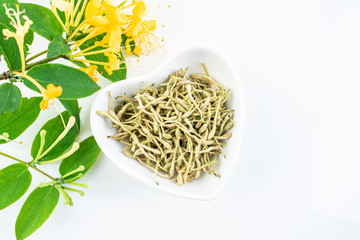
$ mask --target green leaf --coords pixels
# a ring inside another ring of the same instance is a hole
[[[28,169],[28,167],[20,163],[16,163],[18,164],[13,164],[5,168],[0,171],[0,210],[5,208],[15,202],[26,192],[30,185],[32,178],[31,174]]]
[[[0,115],[8,112],[15,113],[19,108],[21,104],[21,93],[18,87],[14,85],[11,83],[5,83],[1,85],[0,86],[0,103],[1,101],[0,108]]]
[[[65,107],[67,111],[69,111],[70,114],[76,118],[76,123],[78,128],[80,129],[80,115],[79,117],[80,109],[77,100],[66,100],[60,99],[61,104]]]
[[[13,27],[12,26],[9,28],[4,25],[0,22],[0,56],[3,55],[9,69],[10,70],[17,70],[21,69],[21,59],[20,55],[19,48],[15,39],[14,38],[10,38],[6,40],[4,35],[3,34],[3,29],[9,29],[12,31],[15,31]],[[25,58],[27,56],[28,46],[32,43],[33,39],[33,32],[29,30],[29,32],[25,35],[24,44],[24,54]]]
[[[125,63],[121,63],[119,66],[120,69],[116,70],[110,75],[107,73],[103,65],[96,65],[98,66],[98,70],[102,76],[113,82],[119,81],[125,79],[127,71]],[[104,62],[108,62],[108,57],[106,56],[102,53],[97,54],[85,56],[86,59],[94,61]],[[105,35],[100,35],[96,37],[88,40],[80,46],[81,51],[82,50],[94,45],[96,41],[101,41],[104,36]],[[104,49],[105,48],[100,47],[96,47],[91,51],[96,51]],[[120,53],[123,59],[124,59],[121,53]]]
[[[16,237],[18,240],[22,240],[28,237],[40,227],[43,225],[43,224],[49,217],[55,208],[58,202],[59,198],[59,191],[55,187],[51,186],[47,186],[42,188],[38,187],[29,195],[21,209],[16,221],[15,228]]]
[[[9,134],[9,138],[13,140],[17,138],[20,135],[35,121],[38,116],[40,112],[40,107],[39,105],[42,99],[41,97],[33,97],[29,99],[27,98],[22,98],[20,109],[15,113],[7,113],[0,116],[0,135],[5,132]],[[4,140],[0,140],[0,145],[7,142]]]
[[[86,168],[85,169],[82,173],[86,173],[96,160],[101,150],[100,149],[95,140],[93,136],[90,136],[90,137],[82,141],[78,150],[73,154],[67,158],[63,160],[60,166],[59,171],[62,176],[76,169],[80,166],[82,165]]]
[[[37,155],[38,151],[40,147],[40,133],[42,130],[46,130],[45,141],[44,148],[43,146],[43,151],[49,148],[52,144],[64,130],[64,126],[60,114],[58,116],[50,120],[46,123],[42,127],[35,137],[31,149],[31,156],[35,159]],[[53,159],[60,156],[62,154],[73,144],[78,133],[78,129],[75,124],[69,131],[65,137],[52,149],[43,157],[38,161],[44,161]],[[61,113],[65,123],[66,125],[71,115],[67,110]]]
[[[72,63],[79,67],[86,68],[87,68],[87,66],[84,62],[76,61],[71,61]]]
[[[65,40],[60,35],[56,35],[50,43],[49,42],[47,57],[49,58],[56,57],[60,55],[65,55],[71,51],[70,47],[68,45]]]
[[[83,98],[91,95],[100,89],[100,87],[84,72],[80,70],[67,66],[60,64],[43,64],[32,67],[27,73],[27,74],[37,80],[39,84],[46,88],[47,85],[51,83],[58,86],[59,84],[63,90],[62,95],[58,99],[72,100],[74,99]],[[24,83],[26,86],[35,91],[40,92],[39,89],[28,80],[25,80]]]
[[[30,27],[31,31],[32,30],[41,36],[49,40],[50,41],[52,41],[55,36],[58,35],[62,35],[63,31],[63,29],[61,25],[56,18],[52,11],[45,7],[39,5],[27,3],[21,3],[20,6],[20,10],[25,10],[25,13],[33,23]]]

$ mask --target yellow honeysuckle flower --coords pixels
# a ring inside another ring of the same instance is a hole
[[[146,10],[146,6],[144,2],[143,1],[139,1],[133,9],[132,11],[133,15],[131,16],[134,20],[138,22],[142,20],[142,19],[145,14]]]
[[[50,104],[54,104],[55,103],[54,99],[62,95],[62,87],[60,86],[56,86],[53,84],[48,84],[46,89],[42,86],[34,79],[28,75],[20,72],[15,72],[13,73],[27,79],[37,87],[40,91],[43,97],[43,99],[40,104],[40,108],[43,110],[45,110],[49,105],[49,101],[53,100]]]
[[[25,21],[24,25],[21,24],[21,21],[20,16],[26,12],[24,11],[20,11],[19,9],[19,5],[16,5],[16,10],[12,8],[7,8],[5,3],[4,5],[6,12],[6,14],[11,20],[10,24],[16,29],[16,32],[13,32],[7,29],[3,29],[3,33],[6,38],[7,39],[11,37],[15,38],[16,41],[19,48],[22,65],[22,72],[25,72],[25,59],[23,46],[24,44],[24,38],[26,34],[29,30],[30,26],[33,22],[25,15],[21,16]]]
[[[64,0],[52,0],[51,3],[51,7],[52,9],[55,8],[61,11],[62,12],[69,11],[71,9],[72,5],[71,3]]]
[[[115,6],[114,6],[112,2],[108,0],[103,0],[101,3],[100,0],[90,0],[86,9],[85,14],[85,22],[90,25],[94,27],[92,33],[96,32],[98,34],[106,33],[106,35],[102,41],[101,40],[101,45],[108,48],[113,50],[103,53],[109,58],[109,64],[105,66],[105,70],[110,74],[112,74],[112,71],[119,69],[120,60],[118,56],[121,50],[122,33],[121,26],[123,20],[121,10]]]
[[[79,70],[83,71],[87,74],[96,82],[98,81],[98,77],[97,76],[98,72],[97,71],[98,67],[95,65],[90,65],[88,66],[86,67],[88,68],[79,68]]]
[[[158,46],[158,40],[152,32],[156,29],[156,20],[141,20],[145,16],[146,10],[146,4],[142,1],[137,1],[136,5],[132,11],[132,15],[128,15],[128,22],[123,26],[125,34],[128,38],[125,44],[126,51],[129,56],[131,53],[130,42],[134,41],[135,45],[134,54],[138,55],[143,53],[147,51],[150,51]]]
[[[50,104],[54,104],[55,100],[54,102],[54,98],[59,97],[62,93],[62,87],[60,86],[56,86],[53,84],[48,84],[47,87],[47,89],[44,89],[42,93],[43,97],[43,99],[40,104],[40,108],[43,110],[47,109],[49,105],[49,100],[50,101],[53,100]]]
[[[80,24],[82,17],[88,2],[88,0],[79,0],[76,2],[73,0],[52,0],[51,3],[51,9],[58,21],[62,26],[68,35],[73,34],[70,38],[74,37],[79,30],[84,27],[84,24]],[[58,11],[63,12],[65,18],[63,23],[63,21],[58,14]]]
[[[137,55],[153,50],[160,45],[157,37],[152,33],[156,28],[156,21],[152,20],[142,20],[146,13],[146,4],[141,0],[136,0],[129,4],[121,4],[117,7],[112,0],[89,0],[85,10],[85,18],[83,22],[78,25],[68,38],[67,41],[71,41],[77,33],[86,34],[86,36],[78,40],[73,43],[72,54],[74,60],[84,62],[90,64],[102,65],[108,74],[111,75],[113,71],[120,68],[120,63],[125,62],[121,54],[122,48],[122,36],[124,33],[127,37],[125,44],[125,48],[128,55],[131,55],[130,42],[135,41],[135,50],[132,52]],[[91,46],[84,49],[78,50],[85,42],[102,34],[105,35],[101,41],[95,43],[96,46]],[[86,56],[92,55],[102,53],[109,58],[107,61],[103,62],[79,58]],[[132,15],[126,15],[123,10],[135,6],[132,11]],[[103,47],[100,49],[93,49],[97,46]]]
[[[102,13],[104,12],[104,9],[101,3],[101,1],[97,0],[90,0],[87,5],[87,6],[85,10],[85,19],[90,19],[94,16],[98,16],[103,14]]]

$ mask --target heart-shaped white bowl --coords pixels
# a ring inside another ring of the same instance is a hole
[[[244,103],[242,86],[240,80],[237,76],[236,71],[228,61],[218,53],[210,49],[202,47],[192,47],[179,52],[172,57],[157,69],[150,73],[136,78],[131,78],[111,84],[100,91],[92,105],[90,116],[91,128],[94,136],[101,149],[110,160],[122,170],[142,182],[148,185],[167,193],[173,194],[181,197],[199,200],[209,200],[217,197],[225,183],[229,178],[236,163],[239,157],[242,139],[244,123]],[[127,157],[121,153],[124,147],[120,143],[113,139],[107,137],[116,133],[117,129],[111,129],[112,124],[110,120],[97,114],[97,110],[107,111],[110,107],[110,102],[108,92],[114,97],[125,94],[130,97],[137,93],[143,86],[142,81],[149,85],[162,83],[168,80],[168,76],[181,68],[185,68],[190,67],[188,73],[203,73],[201,63],[205,64],[210,76],[230,90],[230,96],[226,106],[230,109],[234,109],[234,119],[236,126],[231,129],[232,137],[227,140],[227,144],[224,148],[226,159],[220,153],[219,158],[219,163],[216,167],[222,178],[218,178],[213,175],[208,175],[204,173],[197,179],[180,187],[176,183],[160,177],[157,177],[159,184],[158,186],[154,179],[154,173],[149,169],[145,167],[135,160]]]

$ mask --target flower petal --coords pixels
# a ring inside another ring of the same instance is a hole
[[[144,15],[146,11],[146,6],[144,2],[143,1],[139,1],[133,9],[132,11],[133,15],[132,17],[133,17],[135,21],[141,21],[141,20]]]

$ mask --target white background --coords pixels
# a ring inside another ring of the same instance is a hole
[[[237,68],[244,87],[246,111],[245,134],[241,156],[230,180],[219,197],[212,201],[205,202],[182,199],[159,192],[138,182],[119,170],[102,155],[93,167],[82,180],[90,185],[84,197],[73,195],[74,207],[63,206],[62,199],[49,220],[29,238],[33,240],[62,239],[90,240],[105,239],[229,239],[256,240],[270,239],[283,240],[334,240],[340,239],[351,240],[360,239],[360,38],[360,0],[255,0],[249,1],[165,0],[151,3],[154,10],[150,15],[157,16],[159,23],[166,25],[159,33],[165,37],[167,54],[153,55],[143,60],[140,67],[131,69],[127,77],[149,72],[179,49],[192,45],[205,45],[215,48],[227,56]],[[23,145],[12,144],[2,145],[3,151],[29,160],[31,140],[47,119],[56,115],[56,111],[52,109],[41,113],[38,121],[18,139],[23,141]],[[17,214],[26,196],[0,213],[0,240],[15,239],[14,227]],[[81,100],[83,125],[80,140],[90,135],[88,115],[92,97]],[[39,52],[47,43],[44,39],[36,38],[33,53]],[[34,173],[32,188],[39,182],[47,179]],[[12,162],[1,157],[0,168]],[[56,166],[44,166],[50,171]],[[102,80],[102,87],[110,83]]]

